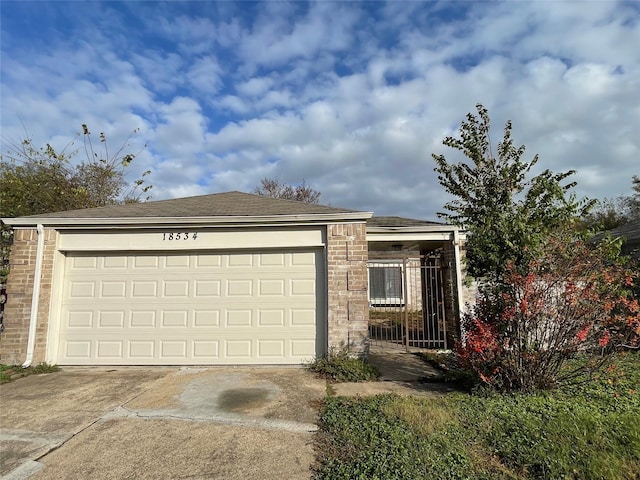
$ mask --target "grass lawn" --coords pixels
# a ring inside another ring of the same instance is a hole
[[[640,479],[640,354],[626,354],[615,359],[615,367],[584,384],[532,395],[463,394],[457,393],[435,398],[402,397],[391,395],[362,398],[328,397],[322,414],[317,441],[316,479],[582,479],[606,479],[627,480]]]

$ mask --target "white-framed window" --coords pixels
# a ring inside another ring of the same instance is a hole
[[[381,305],[399,305],[403,304],[402,272],[402,264],[394,263],[377,262],[368,264],[369,280],[369,303],[374,306]]]

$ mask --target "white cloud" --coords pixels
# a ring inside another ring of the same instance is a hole
[[[163,151],[165,155],[175,157],[180,162],[186,156],[202,152],[205,139],[205,121],[199,104],[194,99],[183,97],[175,97],[170,104],[157,106],[161,120],[155,130],[155,145]]]
[[[218,92],[222,85],[221,72],[221,68],[215,58],[211,56],[205,56],[194,61],[187,73],[187,78],[190,84],[194,86],[196,89],[204,94],[214,94]]]
[[[3,27],[2,96],[2,137],[19,139],[24,133],[20,120],[37,141],[69,139],[82,123],[88,123],[95,133],[104,130],[115,143],[122,142],[133,128],[142,128],[136,141],[150,144],[135,163],[138,172],[151,168],[154,199],[229,190],[251,191],[263,176],[274,176],[291,183],[305,180],[323,193],[321,201],[340,206],[406,216],[433,218],[447,199],[433,172],[432,152],[444,153],[452,160],[461,158],[440,144],[444,137],[455,133],[461,120],[479,101],[489,108],[497,143],[506,119],[513,119],[515,143],[527,145],[527,158],[540,153],[540,169],[578,169],[579,194],[601,197],[628,193],[632,174],[640,174],[638,163],[640,148],[640,13],[635,5],[612,2],[568,2],[440,3],[257,3],[171,2],[152,6],[137,3],[108,5],[106,18],[100,11],[75,18],[76,24],[62,27],[47,49],[36,48],[17,30]]]
[[[253,78],[236,86],[238,93],[245,96],[255,97],[260,96],[266,93],[272,87],[274,83],[273,79],[266,77],[261,77],[257,78]]]

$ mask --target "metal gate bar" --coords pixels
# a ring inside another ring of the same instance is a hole
[[[368,263],[369,279],[369,329],[371,344],[390,348],[405,349],[408,353],[412,349],[434,349],[447,348],[442,262],[439,254],[421,256],[415,255],[398,256],[398,255],[370,259]]]

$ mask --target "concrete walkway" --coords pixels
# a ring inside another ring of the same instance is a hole
[[[332,385],[334,394],[340,396],[368,396],[389,393],[395,393],[401,395],[429,396],[438,395],[457,390],[449,384],[443,382],[444,378],[442,372],[423,360],[418,355],[397,350],[385,350],[373,347],[368,358],[369,362],[378,369],[381,374],[379,382],[342,383]]]

